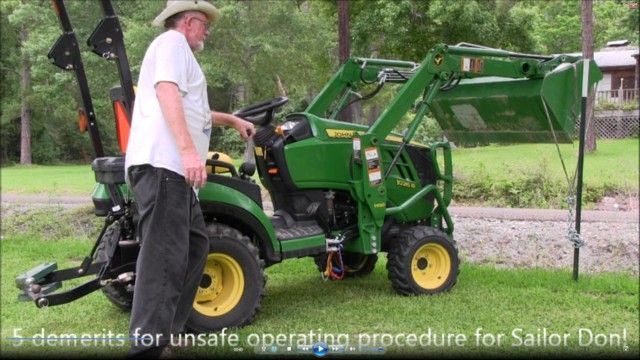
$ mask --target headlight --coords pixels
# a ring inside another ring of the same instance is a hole
[[[283,136],[288,132],[292,130],[298,123],[298,121],[286,121],[286,122],[281,125],[280,125],[275,129],[275,133],[281,136]]]

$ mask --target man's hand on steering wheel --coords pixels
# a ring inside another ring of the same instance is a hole
[[[237,130],[240,135],[245,141],[254,136],[255,134],[255,128],[253,124],[241,118],[231,115],[235,118],[233,127]]]
[[[252,137],[255,133],[255,129],[254,125],[250,122],[243,119],[237,116],[231,114],[219,112],[212,112],[212,123],[217,126],[222,125],[231,127],[237,130],[242,138],[246,140]]]

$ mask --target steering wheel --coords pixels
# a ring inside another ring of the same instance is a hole
[[[233,112],[234,115],[244,119],[256,125],[263,126],[268,125],[272,121],[275,110],[285,104],[289,101],[288,97],[278,97],[266,101],[251,105]]]

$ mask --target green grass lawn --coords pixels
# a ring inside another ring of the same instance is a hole
[[[3,193],[24,194],[89,195],[95,185],[95,177],[90,165],[59,165],[43,166],[39,165],[25,166],[16,166],[4,167],[0,169],[1,187]]]
[[[295,352],[297,343],[315,336],[352,345],[382,345],[385,355],[453,356],[478,355],[520,356],[545,355],[574,356],[637,357],[639,353],[639,287],[637,277],[626,274],[605,274],[583,275],[574,283],[569,271],[552,271],[540,269],[499,270],[463,262],[457,284],[447,293],[429,297],[402,297],[394,292],[387,277],[385,266],[387,256],[381,255],[375,271],[366,278],[323,282],[311,258],[288,260],[267,269],[268,281],[261,311],[250,326],[226,331],[238,335],[240,352],[235,352],[233,347],[214,346],[213,341],[222,341],[219,335],[204,335],[200,346],[178,350],[183,357],[207,357],[254,356],[255,345],[269,345],[279,336],[287,339],[279,349],[284,351],[291,340]],[[41,336],[89,336],[99,338],[128,336],[128,314],[117,310],[99,291],[69,304],[38,310],[33,303],[18,302],[14,280],[17,275],[42,262],[57,261],[60,268],[78,265],[91,248],[92,239],[73,230],[93,221],[71,220],[89,216],[91,209],[80,209],[54,216],[55,211],[43,209],[31,215],[14,216],[3,222],[3,238],[1,242],[1,280],[2,338],[0,342],[2,357],[34,356],[43,357],[82,357],[125,356],[128,346],[126,341],[99,342],[86,346],[68,341],[53,341],[47,346],[42,346]],[[457,343],[438,345],[450,334]],[[16,337],[37,339],[21,343]],[[414,346],[407,346],[412,338],[416,338]]]
[[[545,175],[562,185],[564,193],[565,179],[555,145],[551,144],[526,144],[522,145],[501,146],[497,145],[473,148],[461,148],[453,150],[454,174],[457,179],[476,178],[474,182],[483,182],[489,184],[504,182],[516,178]],[[35,166],[19,166],[4,167],[0,171],[2,193],[29,194],[89,195],[95,184],[94,175],[89,165]],[[639,146],[638,139],[624,139],[620,140],[599,140],[598,149],[594,154],[587,154],[585,161],[585,187],[604,187],[627,193],[638,193],[639,163]],[[569,173],[574,172],[577,161],[577,144],[562,144],[561,148]],[[466,187],[458,191],[469,191]],[[492,205],[505,205],[498,202]]]
[[[496,145],[473,148],[461,148],[453,150],[454,173],[458,179],[479,175],[488,182],[502,181],[525,174],[545,173],[551,178],[565,183],[565,179],[555,145],[551,144],[527,144],[523,145],[500,146]],[[33,194],[89,195],[96,183],[90,165],[34,166],[20,166],[3,167],[0,171],[2,193]],[[639,139],[623,139],[621,140],[599,140],[597,152],[585,156],[585,185],[590,186],[607,186],[626,192],[638,193],[639,165]],[[574,170],[577,162],[577,144],[561,144],[561,150],[570,173]]]
[[[22,166],[18,165],[14,166],[4,167],[0,169],[1,188],[2,193],[21,194],[72,195],[89,195],[95,186],[95,177],[90,164],[85,165],[42,165]],[[240,166],[241,160],[235,160],[236,167]]]
[[[495,180],[502,180],[525,173],[544,171],[552,178],[566,183],[562,165],[555,144],[524,144],[507,146],[494,145],[474,148],[458,148],[453,151],[454,174],[461,174],[468,175],[479,172],[483,172]],[[619,189],[626,189],[638,193],[639,171],[639,142],[637,138],[630,138],[618,140],[598,140],[597,145],[597,152],[586,154],[584,166],[584,181],[586,185],[599,186],[610,184]],[[568,171],[571,176],[576,169],[578,154],[578,146],[577,142],[573,144],[561,144],[560,149]]]

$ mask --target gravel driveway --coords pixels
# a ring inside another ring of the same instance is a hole
[[[449,207],[455,225],[454,236],[458,244],[462,261],[483,264],[491,264],[497,267],[535,267],[572,269],[574,248],[566,238],[567,228],[567,211],[560,210],[487,208],[477,207]],[[580,251],[580,273],[588,273],[610,271],[619,271],[639,275],[640,260],[639,230],[638,211],[584,211],[581,232],[586,244]],[[2,194],[2,217],[34,207],[52,205],[72,207],[90,204],[88,197],[67,197],[55,198],[44,196],[23,196]],[[264,198],[265,211],[269,212],[271,205],[269,199]]]
[[[502,219],[462,217],[454,215],[454,235],[457,242],[462,260],[474,263],[493,264],[497,267],[534,267],[572,269],[574,249],[566,237],[567,231],[567,221],[508,220]],[[634,222],[582,222],[581,234],[587,245],[580,248],[580,272],[621,271],[638,275],[639,271],[639,235],[638,220]]]

